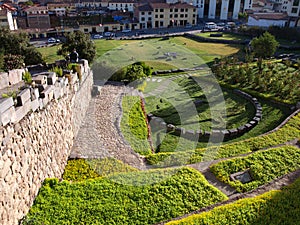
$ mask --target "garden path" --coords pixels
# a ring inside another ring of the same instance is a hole
[[[76,137],[70,158],[103,158],[112,157],[122,161],[129,165],[139,169],[145,169],[145,165],[144,158],[133,151],[129,144],[125,141],[120,129],[120,122],[122,114],[122,110],[121,106],[122,100],[122,95],[127,94],[135,95],[137,93],[132,89],[127,87],[114,84],[110,84],[106,85],[101,85],[97,86],[100,93],[92,98],[84,120]]]

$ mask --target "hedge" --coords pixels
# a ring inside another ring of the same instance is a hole
[[[116,224],[153,224],[162,221],[166,219],[170,219],[227,199],[225,195],[206,181],[203,175],[194,169],[185,167],[185,168],[157,170],[127,174],[120,174],[119,179],[124,181],[133,175],[138,175],[138,184],[134,186],[120,183],[115,183],[111,178],[99,178],[87,180],[83,182],[77,182],[71,183],[67,181],[58,182],[58,179],[46,179],[35,200],[34,204],[23,223],[32,225],[41,224]],[[156,179],[163,178],[160,182],[147,185],[141,185],[152,178]]]

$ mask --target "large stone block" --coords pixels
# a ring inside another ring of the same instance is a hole
[[[22,90],[17,96],[17,106],[23,106],[25,102],[26,102],[31,98],[30,89],[29,88]]]
[[[42,74],[47,76],[47,84],[49,85],[53,85],[55,84],[57,80],[57,76],[55,72],[47,72]]]
[[[9,84],[8,73],[3,72],[1,73],[0,74],[0,89],[3,89],[9,86]]]
[[[32,108],[31,100],[29,99],[28,101],[24,103],[24,105],[16,107],[15,110],[15,116],[12,121],[13,123],[17,123],[18,122],[27,115],[27,114]]]
[[[37,110],[39,107],[39,99],[34,99],[36,100],[31,101],[31,108],[33,112]]]
[[[47,96],[49,98],[52,92],[52,98],[50,100],[53,98],[53,93],[54,87],[52,86],[48,86],[40,93],[40,97],[43,98],[45,98]]]
[[[22,76],[25,71],[24,69],[14,69],[16,70],[11,70],[8,72],[8,76],[9,84],[11,85],[16,84],[22,81]]]
[[[47,76],[41,74],[37,74],[37,75],[32,77],[32,81],[36,83],[36,84],[40,84],[44,85],[42,84],[47,84]]]
[[[39,89],[37,88],[32,88],[31,91],[31,99],[34,100],[39,98]]]
[[[15,109],[12,105],[10,108],[5,111],[0,113],[0,121],[1,125],[5,126],[6,125],[13,119],[15,113]]]
[[[14,102],[12,97],[8,97],[10,98],[4,98],[0,99],[0,113],[1,113],[7,110],[14,105]]]

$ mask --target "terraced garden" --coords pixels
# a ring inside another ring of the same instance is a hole
[[[300,115],[299,110],[281,126],[277,128],[292,112],[291,105],[274,103],[273,99],[279,99],[274,89],[258,88],[253,84],[251,89],[245,86],[243,81],[231,83],[229,77],[221,76],[223,71],[229,71],[230,67],[222,68],[218,76],[227,116],[214,114],[220,107],[219,97],[210,81],[207,66],[192,72],[168,73],[163,76],[158,75],[148,79],[141,89],[146,103],[143,109],[140,96],[124,96],[121,105],[123,114],[119,129],[133,150],[143,156],[148,170],[141,171],[114,158],[94,159],[77,159],[69,160],[62,181],[54,178],[46,180],[23,224],[156,224],[186,215],[187,217],[167,224],[297,224],[299,220],[300,210],[299,196],[300,180],[282,190],[268,191],[268,187],[262,192],[257,191],[262,185],[271,186],[270,182],[280,182],[283,176],[300,169],[300,152],[299,148],[300,126]],[[233,129],[239,127],[248,122],[255,116],[254,106],[249,101],[233,92],[233,88],[239,87],[250,93],[262,105],[262,118],[258,124],[244,134],[233,138],[228,138],[221,144],[215,143],[207,138],[192,140],[177,134],[173,131],[167,132],[150,121],[152,133],[150,143],[145,112],[161,118],[168,123],[183,127],[187,130],[192,129],[196,126],[201,130],[212,131],[215,127]],[[159,50],[154,43],[158,43],[160,48],[177,44],[184,46],[206,62],[212,62],[214,58],[239,53],[238,47],[218,44],[199,43],[180,36],[166,41],[149,40],[149,44],[156,46],[150,51],[153,55]],[[104,41],[96,41],[98,55],[105,55],[109,49],[118,46],[111,54],[125,54],[127,48],[134,46],[142,51],[147,41],[105,41],[106,45],[101,50]],[[169,67],[168,61],[158,64],[150,57],[147,62],[156,70],[167,70],[179,68],[173,64]],[[295,105],[297,99],[294,94],[280,99]],[[239,198],[249,197],[248,192],[255,198],[247,198],[235,201]],[[293,75],[298,72],[286,67]],[[117,156],[123,149],[115,149]],[[188,215],[202,211],[206,212],[189,216]],[[216,101],[214,105],[207,104]],[[212,120],[219,117],[219,121]],[[215,204],[222,205],[215,208]],[[284,80],[281,76],[278,80]],[[295,181],[291,179],[288,183]]]

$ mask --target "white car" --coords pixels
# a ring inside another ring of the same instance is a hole
[[[104,35],[106,37],[110,37],[114,34],[111,32],[105,32]]]
[[[54,38],[52,37],[48,39],[47,43],[56,43],[57,40]]]
[[[131,29],[125,29],[121,31],[123,32],[121,33],[126,33],[131,32]]]
[[[95,34],[93,37],[93,39],[99,39],[103,38],[103,36],[99,34]]]

